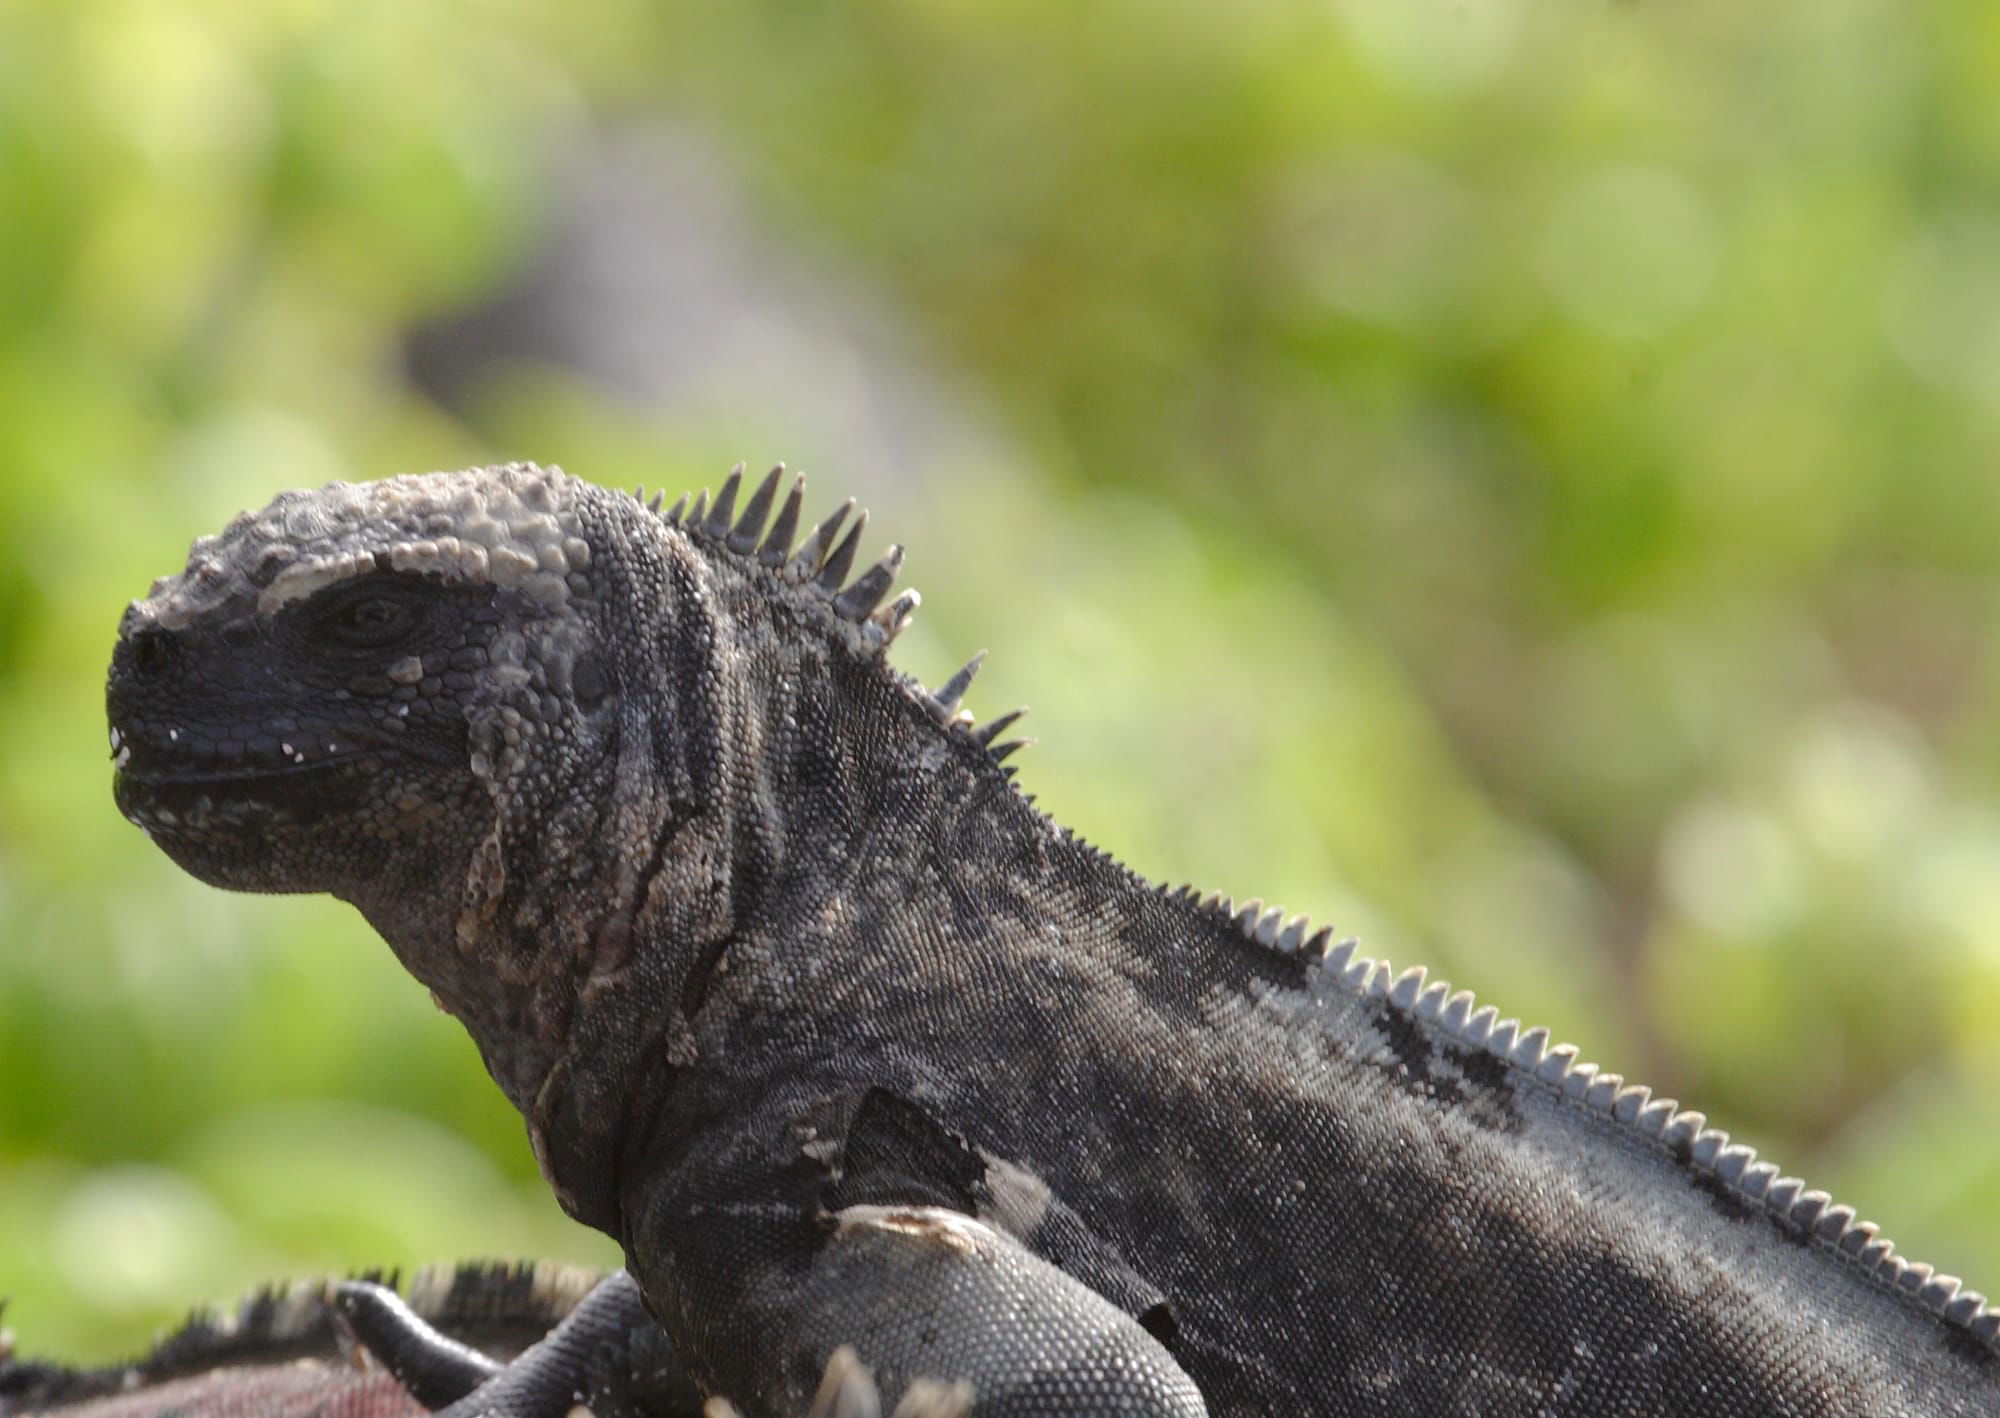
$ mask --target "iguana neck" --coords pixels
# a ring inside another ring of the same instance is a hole
[[[508,854],[506,887],[481,927],[476,949],[446,963],[447,987],[426,979],[477,1040],[490,1071],[526,1117],[542,1168],[572,1216],[616,1234],[618,1162],[637,1100],[662,1097],[672,1073],[697,1059],[693,1023],[718,967],[812,933],[787,927],[814,919],[858,876],[957,838],[967,813],[1020,805],[982,747],[944,730],[882,659],[840,639],[726,565],[680,564],[686,581],[651,661],[660,668],[648,690],[625,695],[615,753],[574,783]]]

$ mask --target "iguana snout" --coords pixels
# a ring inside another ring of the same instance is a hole
[[[379,850],[418,834],[443,811],[438,780],[467,776],[467,714],[493,625],[452,613],[470,590],[390,570],[367,572],[269,612],[244,595],[232,596],[183,621],[172,616],[169,597],[157,594],[127,611],[106,686],[116,798],[121,811],[188,870],[221,886],[264,891],[342,890]]]

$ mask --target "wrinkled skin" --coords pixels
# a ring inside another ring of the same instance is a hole
[[[108,688],[120,808],[191,873],[232,889],[330,892],[354,903],[477,1042],[567,1211],[619,1239],[649,1311],[691,1383],[763,1416],[801,1411],[836,1346],[851,1342],[892,1399],[919,1377],[969,1381],[980,1413],[1982,1413],[1995,1408],[1999,1317],[1876,1247],[1872,1228],[1767,1170],[1721,1134],[1415,976],[1398,977],[1298,923],[1155,889],[1031,809],[954,705],[897,676],[880,653],[915,602],[884,602],[897,558],[848,580],[855,541],[797,532],[798,488],[777,510],[775,476],[735,515],[736,484],[683,520],[556,473],[520,466],[292,493],[234,523],[125,615]]]

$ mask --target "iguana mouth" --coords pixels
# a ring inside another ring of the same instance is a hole
[[[150,738],[122,734],[114,758],[114,798],[123,815],[148,831],[224,826],[233,821],[247,828],[326,816],[351,799],[359,802],[362,786],[397,750],[374,743],[342,746],[308,757],[295,749],[293,758],[227,753],[219,750],[166,753]],[[352,790],[341,791],[342,782],[353,783]]]
[[[184,733],[177,728],[136,730],[112,728],[110,734],[116,777],[149,787],[198,786],[227,789],[310,776],[400,752],[401,746],[350,732],[317,736],[263,732],[251,737],[216,740]]]
[[[370,746],[298,763],[254,765],[236,769],[188,769],[182,770],[129,767],[114,769],[115,778],[152,788],[194,786],[224,789],[315,776],[334,770],[384,758],[390,750]]]

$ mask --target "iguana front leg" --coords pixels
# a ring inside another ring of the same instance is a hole
[[[833,1214],[834,1231],[807,1276],[784,1287],[808,1313],[800,1332],[843,1336],[876,1371],[886,1397],[893,1397],[901,1381],[928,1378],[970,1383],[974,1414],[1016,1418],[1101,1413],[1166,1418],[1195,1418],[1208,1412],[1198,1389],[1165,1347],[1130,1315],[1003,1232],[970,1216],[943,1208],[854,1205]]]
[[[667,1329],[686,1345],[690,1364],[711,1387],[759,1418],[788,1418],[806,1410],[831,1352],[849,1344],[873,1373],[888,1405],[919,1380],[970,1384],[975,1416],[1065,1418],[1082,1413],[1115,1413],[1140,1418],[1195,1418],[1208,1412],[1199,1391],[1165,1346],[1130,1315],[1002,1230],[963,1211],[924,1202],[867,1202],[820,1210],[803,1165],[771,1169],[762,1187],[746,1172],[756,1147],[739,1133],[734,1147],[698,1148],[677,1175],[642,1204],[628,1254],[641,1258],[640,1275]]]
[[[354,1334],[416,1400],[446,1418],[571,1418],[581,1409],[600,1418],[695,1418],[741,1418],[735,1405],[713,1399],[705,1405],[690,1385],[666,1401],[658,1391],[637,1399],[626,1391],[629,1376],[605,1376],[606,1358],[625,1369],[635,1333],[655,1330],[629,1273],[623,1271],[604,1282],[543,1341],[505,1365],[434,1329],[389,1287],[354,1279],[336,1289],[336,1301]],[[886,1411],[874,1378],[849,1345],[832,1351],[805,1418],[881,1418]],[[960,1418],[995,1408],[972,1408],[972,1385],[917,1381],[904,1390],[891,1418]],[[1097,1387],[1087,1383],[1056,1397],[1061,1411],[1096,1410]],[[890,1227],[931,1225],[917,1209],[893,1217],[886,1208],[853,1208],[884,1212],[883,1218],[849,1217],[850,1225],[884,1219]],[[1047,1396],[1036,1395],[1030,1408],[1006,1407],[1006,1412],[1045,1412]],[[665,1386],[661,1374],[647,1374],[653,1391]],[[943,1218],[947,1229],[965,1218]],[[1197,1406],[1167,1412],[1205,1412]]]

